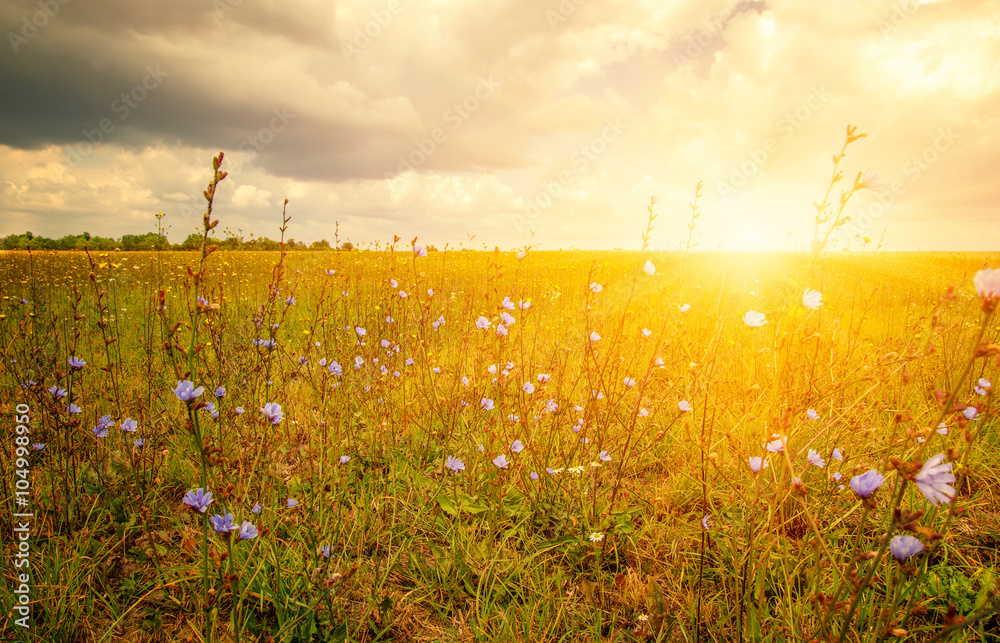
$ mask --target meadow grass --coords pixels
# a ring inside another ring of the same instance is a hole
[[[10,439],[3,452],[3,540],[13,561],[18,470],[27,471],[32,512],[30,630],[4,613],[3,640],[72,641],[780,641],[997,640],[998,426],[992,404],[1000,363],[997,320],[972,287],[976,271],[1000,264],[998,253],[853,253],[831,254],[688,252],[420,252],[418,241],[362,252],[212,252],[209,242],[197,253],[4,253],[0,267],[3,296],[0,336],[5,374],[2,408]],[[923,464],[938,453],[953,466],[955,499],[933,505],[914,483]],[[6,564],[0,594],[5,608],[18,602],[16,568]],[[900,562],[889,542],[906,533],[923,548]],[[183,501],[199,487],[213,494],[204,514]],[[871,469],[884,480],[873,491],[851,480]],[[30,441],[13,439],[19,415],[29,415]],[[822,307],[804,306],[806,288],[822,292]],[[753,328],[743,320],[750,310],[766,314],[766,323]]]

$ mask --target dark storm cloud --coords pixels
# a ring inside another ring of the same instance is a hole
[[[46,19],[32,17],[41,10],[36,2],[9,2],[0,7],[0,33],[10,33],[17,46],[6,47],[0,59],[0,143],[18,149],[35,149],[54,144],[72,149],[96,140],[134,150],[159,143],[262,152],[261,164],[279,176],[322,179],[380,177],[401,146],[389,144],[386,135],[398,136],[400,125],[393,117],[406,121],[405,104],[385,105],[332,83],[318,93],[328,102],[306,105],[305,96],[277,85],[271,94],[254,84],[254,62],[242,50],[226,48],[227,43],[267,38],[276,50],[310,49],[331,60],[333,67],[344,66],[331,23],[336,3],[308,2],[292,4],[219,1],[66,3],[54,1]],[[25,29],[23,22],[32,20],[45,26]],[[368,123],[357,119],[358,113],[375,115]],[[306,70],[289,70],[289,75],[304,74]]]

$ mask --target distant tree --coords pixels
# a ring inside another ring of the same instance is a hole
[[[322,239],[314,242],[309,246],[311,250],[323,250],[330,249],[330,243],[324,239]]]
[[[200,249],[203,235],[199,233],[191,233],[179,246],[179,250],[196,250]]]
[[[19,235],[13,234],[3,238],[2,243],[2,248],[6,250],[24,249],[31,240],[27,235],[31,233],[25,233],[27,234]]]
[[[338,250],[347,251],[353,251],[354,249],[354,244],[349,241],[343,243],[339,246]]]
[[[53,242],[56,250],[73,250],[78,248],[82,249],[84,242],[83,237],[79,235],[67,235]]]
[[[32,240],[34,235],[31,231],[26,231],[23,236],[28,240]]]
[[[279,243],[266,237],[258,237],[253,243],[255,250],[272,251],[281,249]]]
[[[155,232],[150,232],[140,235],[122,235],[119,246],[122,250],[131,251],[146,251],[159,249],[163,243],[163,238]]]
[[[170,248],[170,244],[166,236],[158,233],[152,233],[155,234],[155,244],[153,249],[158,250],[166,250]]]
[[[96,236],[91,236],[86,242],[87,247],[92,250],[103,250],[101,251],[113,250],[119,247],[119,243],[116,239],[112,238]]]

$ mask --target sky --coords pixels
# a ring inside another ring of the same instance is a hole
[[[652,250],[670,250],[687,241],[696,184],[704,183],[692,237],[697,249],[804,249],[815,236],[816,203],[824,199],[849,124],[867,135],[849,145],[839,165],[844,174],[827,199],[837,205],[859,172],[874,171],[879,182],[852,195],[843,212],[852,220],[836,232],[837,248],[862,249],[865,237],[889,250],[997,250],[1000,237],[1000,0],[847,0],[821,3],[792,0],[170,0],[0,0],[0,236],[27,231],[53,237],[84,232],[111,237],[153,231],[160,211],[172,242],[180,242],[200,224],[213,156],[223,151],[229,175],[220,186],[214,210],[221,231],[278,238],[283,200],[288,199],[289,237],[302,241],[338,238],[364,248],[400,237],[442,247],[640,248],[653,198]]]

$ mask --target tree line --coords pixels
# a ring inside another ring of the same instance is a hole
[[[102,251],[114,250],[131,251],[175,250],[197,250],[201,247],[202,233],[191,233],[182,243],[170,243],[166,237],[154,232],[137,235],[127,234],[117,238],[94,236],[87,232],[75,235],[69,235],[56,239],[34,234],[29,231],[22,234],[12,234],[0,239],[0,250],[24,250],[29,248],[39,250],[81,250],[86,249]],[[264,237],[260,237],[243,240],[233,235],[223,240],[213,242],[222,250],[277,250],[281,248],[280,242]],[[339,243],[335,249],[324,239],[310,243],[290,239],[285,242],[285,250],[335,250],[348,251],[355,249],[351,242]]]

